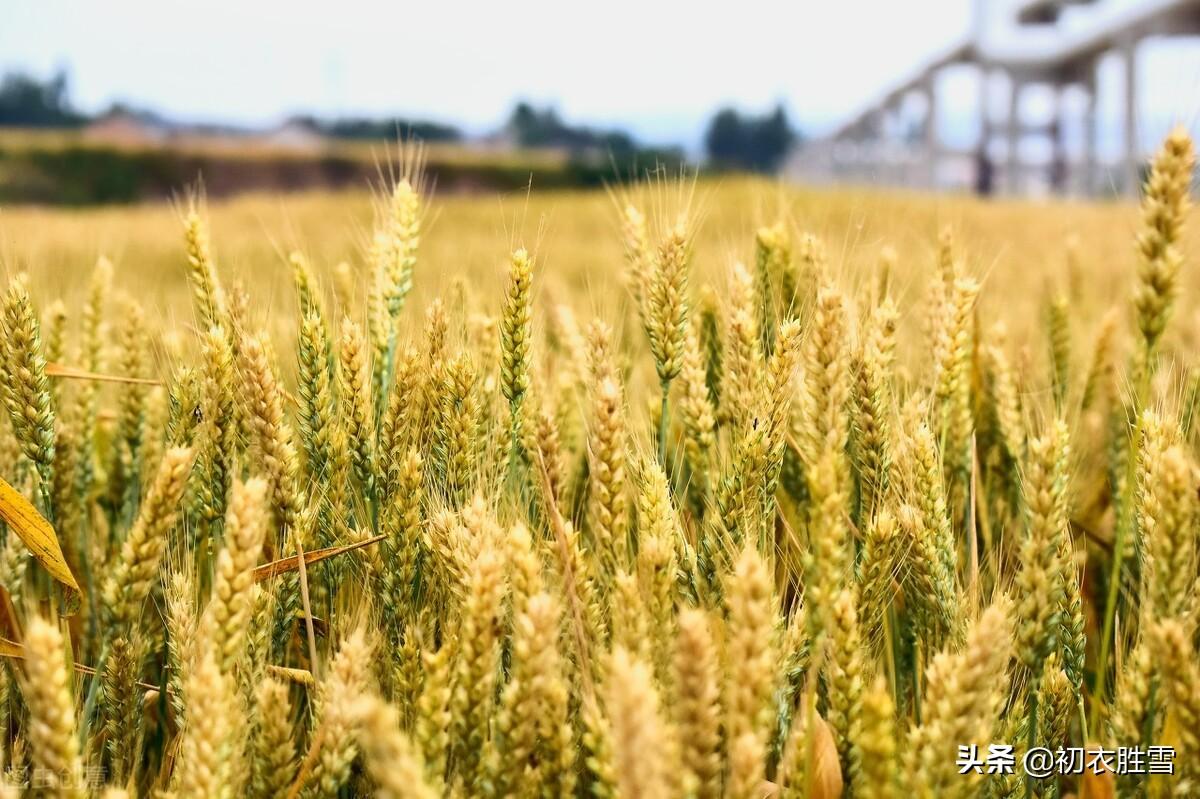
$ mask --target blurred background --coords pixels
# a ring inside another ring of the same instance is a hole
[[[1135,192],[1149,150],[1174,123],[1196,131],[1200,99],[1200,0],[933,0],[707,4],[613,0],[599,5],[530,0],[506,3],[375,3],[347,0],[311,11],[289,2],[175,2],[132,0],[103,4],[47,1],[5,4],[0,13],[0,202],[81,205],[168,199],[201,175],[209,196],[363,186],[374,177],[398,134],[425,140],[436,191],[457,193],[603,185],[657,165],[771,174],[796,183],[867,184],[1004,195],[1120,196]]]

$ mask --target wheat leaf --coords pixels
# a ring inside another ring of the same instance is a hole
[[[0,516],[18,536],[33,555],[58,582],[78,594],[82,592],[64,557],[59,541],[52,526],[34,507],[30,502],[7,482],[0,477]]]

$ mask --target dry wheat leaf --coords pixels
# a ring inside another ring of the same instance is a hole
[[[159,386],[162,382],[154,379],[101,374],[57,363],[46,363],[45,374],[51,377],[86,380],[101,382],[107,382]]]
[[[24,647],[20,644],[4,638],[0,638],[0,657],[21,660],[25,658]],[[74,661],[73,667],[76,672],[90,676],[95,676],[96,668],[79,663]],[[146,682],[136,681],[135,684],[145,690],[158,690],[158,686]]]
[[[1115,789],[1115,783],[1111,772],[1104,771],[1098,774],[1085,770],[1081,783],[1080,799],[1112,799],[1116,796]]]
[[[29,501],[6,481],[0,477],[0,516],[18,536],[37,560],[62,585],[81,595],[81,590],[65,559],[54,529]]]
[[[844,785],[843,777],[838,757],[832,727],[815,712],[812,719],[813,733],[808,789],[810,797],[824,799],[837,799],[842,796]]]
[[[383,540],[386,537],[382,535],[347,545],[326,548],[306,552],[304,556],[304,562],[306,566],[322,561],[331,557],[374,544]],[[299,569],[299,558],[295,554],[261,565],[254,570],[254,582],[262,582],[272,577]]]

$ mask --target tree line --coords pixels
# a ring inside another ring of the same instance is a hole
[[[569,124],[552,106],[538,108],[527,102],[518,102],[499,134],[517,147],[534,148],[552,147],[566,150],[572,159],[591,164],[607,162],[619,171],[634,171],[657,165],[678,166],[686,161],[683,149],[675,146],[647,146],[626,131]],[[708,122],[704,138],[705,165],[712,169],[771,173],[777,171],[800,136],[793,127],[782,105],[763,115],[745,114],[731,107],[719,109]],[[75,108],[70,99],[68,74],[61,71],[44,80],[22,72],[9,73],[0,80],[0,127],[51,128],[80,127],[94,118]],[[330,138],[349,140],[377,140],[409,135],[431,142],[454,142],[466,139],[463,131],[454,125],[399,116],[326,118],[302,114],[291,119]],[[116,104],[104,114],[129,108]]]

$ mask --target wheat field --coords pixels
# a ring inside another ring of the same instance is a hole
[[[1173,132],[1154,158],[1140,206],[1008,202],[659,176],[612,192],[448,198],[429,191],[417,149],[405,148],[377,192],[208,203],[195,191],[169,207],[0,211],[0,272],[4,272],[0,455],[0,795],[68,797],[855,797],[1200,796],[1197,407],[1200,403],[1200,276],[1187,226],[1195,153],[1185,132]],[[1078,753],[1094,765],[1045,775],[1023,768],[1031,752]],[[1172,767],[1166,774],[1116,761],[1118,747]],[[1008,745],[1016,768],[991,770],[990,745]]]

